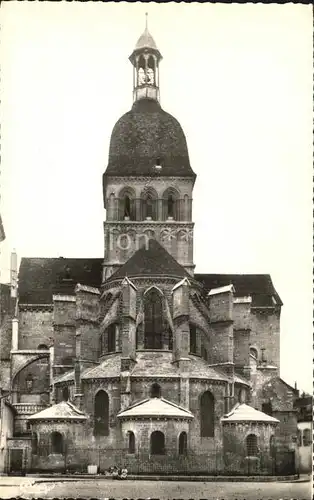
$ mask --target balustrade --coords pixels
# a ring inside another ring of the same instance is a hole
[[[25,414],[29,415],[37,413],[47,408],[47,405],[43,404],[31,403],[14,403],[13,406],[16,410],[18,415],[19,414]]]

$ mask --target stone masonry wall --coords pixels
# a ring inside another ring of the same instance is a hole
[[[51,310],[30,310],[24,309],[19,311],[19,349],[28,350],[36,349],[41,343],[49,346],[50,340],[53,336],[53,318],[52,307]]]

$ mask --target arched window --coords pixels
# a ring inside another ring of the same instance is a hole
[[[251,434],[247,436],[246,441],[247,456],[252,456],[256,457],[258,454],[257,437],[255,434]]]
[[[174,210],[175,202],[172,194],[169,194],[167,202],[167,214],[168,218],[170,217],[174,218]]]
[[[130,217],[131,215],[131,201],[128,195],[127,194],[124,198],[124,217]]]
[[[165,454],[165,438],[163,433],[159,431],[155,431],[151,433],[150,442],[150,450],[152,455],[161,455]]]
[[[120,191],[118,195],[119,203],[119,220],[123,220],[127,218],[131,220],[135,220],[135,191],[130,187],[125,187]]]
[[[190,352],[194,354],[196,354],[197,349],[196,334],[196,326],[194,325],[190,325]]]
[[[63,454],[63,436],[58,432],[53,432],[51,435],[51,453],[56,454]]]
[[[187,436],[186,432],[181,432],[180,436],[179,437],[179,455],[186,455],[187,453]]]
[[[158,196],[156,191],[152,188],[148,188],[148,189],[144,191],[141,195],[142,205],[142,219],[144,220],[148,218],[152,218],[150,219],[155,220],[157,219],[157,200]]]
[[[178,218],[178,213],[177,206],[179,202],[179,194],[177,190],[173,188],[169,187],[163,194],[163,217],[166,221],[168,218],[172,218],[175,220],[179,219]]]
[[[273,411],[272,410],[272,405],[270,401],[269,401],[265,403],[262,403],[262,412],[270,416],[272,416]]]
[[[138,62],[138,80],[137,85],[140,86],[145,84],[146,83],[145,66],[145,60],[143,56],[141,55]]]
[[[215,415],[215,403],[213,394],[209,391],[207,391],[202,394],[200,401],[201,433],[201,437],[214,437],[214,431],[215,425],[214,421]]]
[[[275,437],[273,434],[270,438],[270,453],[273,458],[276,454],[276,444]]]
[[[258,355],[258,353],[256,348],[251,347],[250,350],[250,355],[252,355],[257,361]]]
[[[151,85],[155,85],[155,62],[153,57],[151,55],[148,60],[147,77],[147,83]]]
[[[161,396],[161,388],[159,384],[155,383],[151,386],[150,395],[150,397],[153,398],[160,398]]]
[[[133,432],[131,431],[129,431],[128,434],[128,453],[131,454],[135,454],[135,436]]]
[[[37,455],[38,453],[38,438],[36,433],[34,433],[33,435],[32,433],[32,438],[31,443],[32,453],[33,455]]]
[[[107,332],[108,348],[108,352],[115,352],[116,348],[116,325],[117,324],[113,323],[108,327]]]
[[[69,399],[69,390],[67,386],[63,388],[62,393],[62,400],[64,401],[68,401]]]
[[[163,318],[163,312],[162,299],[160,295],[156,289],[152,289],[145,295],[144,306],[144,315],[145,319],[144,326],[144,349],[162,349]]]
[[[95,395],[94,412],[94,435],[106,436],[109,435],[109,399],[108,395],[105,391],[101,390]]]
[[[143,205],[144,211],[144,218],[154,218],[153,207],[153,200],[151,196],[149,194],[144,201],[144,207]]]
[[[37,348],[37,350],[48,350],[48,346],[44,344],[39,344]]]

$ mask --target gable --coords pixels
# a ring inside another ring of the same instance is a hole
[[[118,279],[122,279],[126,276],[131,277],[149,276],[152,277],[165,276],[181,278],[190,277],[188,273],[164,248],[160,243],[153,239],[152,238],[149,242],[148,248],[143,247],[136,251],[131,258],[114,273],[107,281],[108,282]]]

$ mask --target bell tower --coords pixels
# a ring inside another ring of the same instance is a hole
[[[159,64],[162,58],[155,42],[148,30],[146,17],[146,26],[129,58],[133,67],[133,104],[131,110],[127,112],[118,120],[113,129],[110,142],[108,166],[103,176],[103,192],[106,217],[104,224],[104,241],[105,251],[103,269],[103,282],[107,279],[140,248],[147,244],[150,238],[156,239],[192,276],[194,271],[193,250],[192,194],[196,175],[191,168],[185,135],[178,121],[172,116],[161,108],[159,100]]]
[[[154,40],[148,30],[148,23],[147,18],[148,14],[146,12],[146,23],[145,30],[139,39],[134,50],[129,58],[133,66],[133,101],[134,101],[144,98],[154,99],[159,101],[159,64],[162,58]]]

